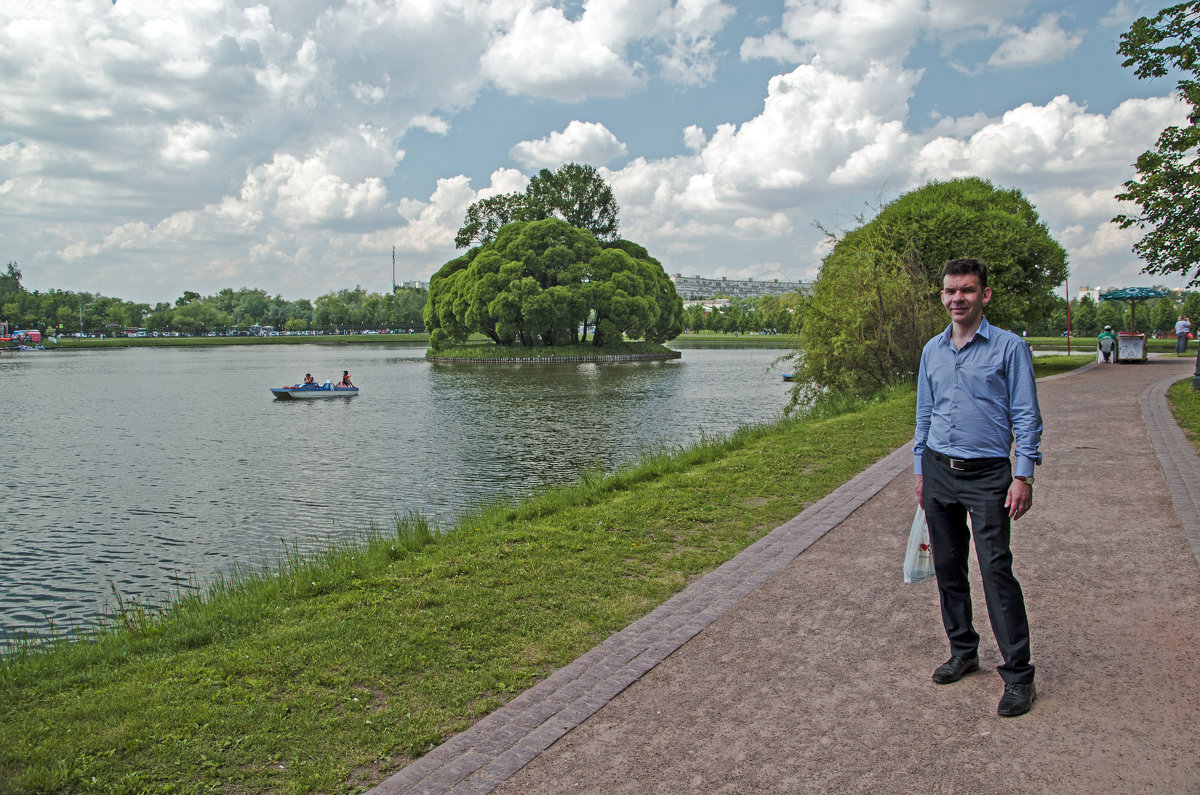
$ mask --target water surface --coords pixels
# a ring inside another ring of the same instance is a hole
[[[0,360],[6,407],[0,415],[6,482],[0,541],[0,627],[12,633],[87,622],[102,607],[112,587],[152,603],[174,589],[195,587],[240,561],[254,565],[271,560],[286,545],[309,549],[415,510],[443,523],[492,494],[522,494],[543,485],[571,482],[590,467],[612,470],[645,450],[677,446],[779,416],[789,387],[771,365],[780,350],[686,350],[681,360],[650,363],[555,365],[466,365],[427,362],[422,347],[288,345],[5,353]],[[325,401],[274,401],[267,388],[297,382],[309,371],[320,380],[338,376],[348,368],[361,395]]]

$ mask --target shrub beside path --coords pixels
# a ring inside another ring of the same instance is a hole
[[[901,562],[915,505],[907,444],[639,621],[385,781],[373,793],[437,793],[918,792],[1029,793],[1056,792],[1200,792],[1200,516],[1200,460],[1175,423],[1165,402],[1166,387],[1193,371],[1194,359],[1159,356],[1144,364],[1100,365],[1039,382],[1046,428],[1032,511],[1013,525],[1014,568],[1027,596],[1039,698],[1030,714],[1009,720],[995,715],[1003,684],[993,669],[1000,663],[973,563],[972,573],[982,670],[951,686],[936,686],[929,675],[948,655],[934,583],[903,584]]]

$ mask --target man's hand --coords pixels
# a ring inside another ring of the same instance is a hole
[[[924,509],[923,500],[923,475],[915,475],[915,491],[918,503],[921,508]]]
[[[1032,498],[1033,486],[1021,480],[1014,479],[1008,489],[1005,506],[1009,511],[1010,519],[1017,519],[1028,511],[1032,504]]]

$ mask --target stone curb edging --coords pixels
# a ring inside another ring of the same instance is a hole
[[[443,357],[426,355],[426,359],[437,362],[505,364],[522,363],[544,364],[553,363],[593,363],[616,362],[653,361],[673,360],[681,358],[681,352],[674,351],[667,353],[623,354],[584,356],[517,357],[498,358],[486,357]]]
[[[905,444],[862,472],[620,632],[612,636],[516,698],[404,768],[368,792],[373,795],[454,793],[488,793],[623,691],[771,577],[886,486],[912,462],[911,446]]]
[[[1148,386],[1141,394],[1140,401],[1144,422],[1164,475],[1175,510],[1198,563],[1200,563],[1200,457],[1177,423],[1167,403],[1166,392],[1177,381],[1193,376],[1170,376]]]

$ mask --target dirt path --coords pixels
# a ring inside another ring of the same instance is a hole
[[[1200,500],[1200,460],[1174,427],[1161,396],[1171,379],[1192,373],[1193,360],[1162,357],[1141,365],[1108,365],[1042,382],[1039,391],[1046,427],[1033,510],[1013,526],[1014,568],[1026,594],[1039,696],[1032,714],[1010,720],[995,715],[1002,685],[977,575],[972,577],[983,670],[951,686],[932,685],[929,675],[947,656],[934,584],[904,585],[899,566],[914,508],[909,454],[903,449],[751,548],[642,621],[382,784],[376,792],[606,793],[749,792],[1200,792]]]

